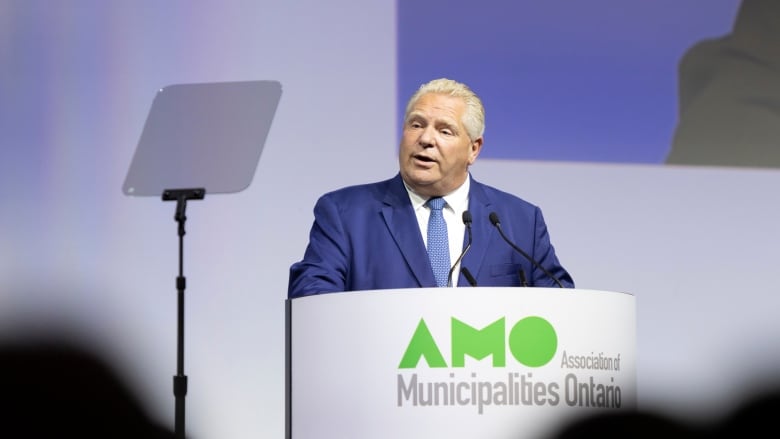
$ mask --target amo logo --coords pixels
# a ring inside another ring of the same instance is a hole
[[[455,318],[451,318],[451,367],[464,367],[466,354],[480,361],[491,354],[493,367],[505,367],[507,346],[516,361],[528,367],[541,367],[548,363],[556,353],[558,341],[556,331],[546,319],[536,316],[529,316],[518,321],[507,333],[505,316],[481,329],[474,328]],[[407,369],[416,368],[420,360],[424,359],[430,368],[442,368],[449,367],[425,321],[421,318],[401,360],[399,369]]]

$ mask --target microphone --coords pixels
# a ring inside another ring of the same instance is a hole
[[[547,275],[551,279],[556,283],[558,287],[563,288],[563,286],[560,281],[547,270],[543,267],[535,260],[525,252],[509,240],[504,233],[501,226],[498,216],[494,211],[489,214],[489,218],[492,224],[496,227],[500,234],[503,239],[514,249]]]
[[[477,285],[476,279],[474,278],[470,272],[466,267],[461,267],[461,272],[467,280],[472,287],[476,287]]]
[[[519,277],[521,284],[521,286],[526,287],[528,287],[528,283],[527,278],[525,272],[521,267],[519,270]]]
[[[472,232],[471,228],[472,220],[472,216],[468,210],[467,210],[462,213],[462,220],[466,227],[467,231],[468,239],[467,244],[460,255],[456,260],[449,271],[448,276],[447,286],[450,287],[452,286],[452,279],[455,268],[461,261],[467,252],[470,248],[472,243]]]

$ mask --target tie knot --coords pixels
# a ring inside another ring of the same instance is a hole
[[[441,197],[432,197],[426,203],[430,209],[435,210],[442,210],[445,204],[445,200]]]

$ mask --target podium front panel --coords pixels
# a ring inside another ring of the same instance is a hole
[[[511,439],[541,437],[576,416],[636,408],[636,324],[635,299],[631,294],[581,289],[476,287],[379,290],[323,294],[288,300],[288,435],[294,439],[351,438],[429,438],[433,437]]]

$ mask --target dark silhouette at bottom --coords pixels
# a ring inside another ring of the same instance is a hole
[[[598,414],[578,419],[564,426],[549,437],[549,439],[569,439],[592,438],[608,439],[627,438],[653,438],[666,439],[689,438],[705,438],[705,431],[683,421],[656,413],[637,411],[625,411],[623,412],[602,412]]]
[[[153,439],[174,438],[173,432],[154,422],[137,398],[121,380],[112,368],[96,354],[75,344],[51,341],[0,342],[0,426],[0,437],[59,437],[116,439],[133,438]]]
[[[761,432],[756,434],[772,436],[777,430],[777,418],[780,413],[780,388],[774,388],[756,394],[734,410],[719,423],[715,425],[714,436],[719,439],[726,438],[748,437],[750,432]]]
[[[570,439],[589,438],[612,439],[621,438],[700,439],[718,439],[751,437],[755,431],[762,433],[776,431],[777,417],[780,412],[780,387],[768,387],[764,391],[755,393],[721,417],[696,422],[658,412],[644,411],[601,412],[597,414],[577,419],[554,431],[547,439]]]

